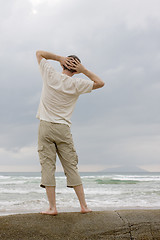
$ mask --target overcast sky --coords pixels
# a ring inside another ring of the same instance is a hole
[[[53,52],[63,56],[74,54],[78,55],[84,66],[98,75],[105,81],[105,87],[88,94],[81,95],[77,103],[72,119],[72,132],[79,159],[79,167],[81,171],[94,171],[112,167],[126,165],[130,166],[134,165],[150,171],[160,171],[160,88],[160,0],[55,0],[0,0],[0,133],[0,171],[39,171],[40,169],[37,151],[37,133],[39,121],[35,118],[41,93],[42,83],[34,52],[39,49]],[[52,63],[59,72],[62,68],[56,63]],[[58,171],[60,165],[58,159]]]

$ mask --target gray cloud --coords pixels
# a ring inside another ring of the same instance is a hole
[[[82,164],[98,163],[103,165],[122,164],[131,161],[138,165],[153,164],[158,164],[159,149],[158,144],[160,115],[158,109],[160,84],[159,80],[160,74],[160,51],[159,47],[160,35],[160,18],[158,10],[160,5],[159,1],[142,0],[138,1],[118,0],[106,1],[66,1],[62,0],[56,1],[43,0],[39,1],[24,1],[17,0],[0,3],[1,14],[0,19],[1,40],[0,49],[0,63],[1,67],[0,78],[1,85],[0,104],[1,113],[0,138],[0,148],[10,150],[19,149],[36,145],[38,122],[35,117],[39,102],[42,84],[41,79],[35,57],[35,52],[38,48],[54,52],[60,55],[77,54],[85,66],[99,75],[106,83],[105,87],[80,97],[72,118],[73,123],[72,127],[75,138],[75,142]],[[0,156],[0,165],[4,164],[4,158]],[[61,71],[60,65],[53,63],[56,68]],[[14,154],[15,164],[19,162]],[[27,164],[27,159],[22,162]]]

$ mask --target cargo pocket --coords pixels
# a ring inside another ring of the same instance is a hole
[[[73,160],[74,165],[77,165],[78,163],[78,156],[75,148],[73,142],[71,148],[73,155],[74,162]]]
[[[43,162],[44,162],[46,158],[43,151],[44,149],[43,145],[39,145],[38,148],[39,159],[41,164],[43,164]]]

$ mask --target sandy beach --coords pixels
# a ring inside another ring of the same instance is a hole
[[[57,240],[104,240],[150,240],[160,240],[160,210],[117,210],[115,211],[104,211],[94,212],[86,214],[76,213],[60,213],[56,216],[41,215],[40,213],[22,214],[3,216],[0,217],[0,240],[31,240],[35,239],[40,240]]]

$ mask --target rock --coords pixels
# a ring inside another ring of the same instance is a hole
[[[160,210],[118,210],[114,211],[104,211],[94,212],[86,214],[76,213],[60,213],[56,216],[43,215],[39,214],[23,214],[4,216],[0,216],[0,239],[3,240],[34,240],[32,239],[41,240],[111,240],[160,240]]]

